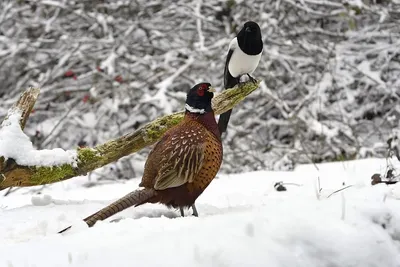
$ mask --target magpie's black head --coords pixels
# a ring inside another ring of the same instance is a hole
[[[191,88],[187,94],[186,104],[185,107],[187,112],[193,113],[204,114],[204,113],[212,111],[211,103],[211,99],[213,98],[215,90],[216,89],[212,88],[210,83],[200,83]]]
[[[244,25],[243,27],[237,35],[237,39],[239,46],[242,50],[244,52],[249,55],[255,55],[259,54],[262,50],[263,46],[261,32],[259,25],[255,22],[253,21],[247,21]]]

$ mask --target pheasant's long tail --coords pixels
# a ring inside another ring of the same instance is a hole
[[[151,189],[140,189],[132,192],[128,194],[95,213],[91,215],[83,220],[89,225],[87,226],[92,227],[96,222],[100,220],[104,220],[119,212],[128,208],[132,206],[138,206],[147,202],[151,198],[155,195],[155,190]],[[65,228],[57,233],[62,233],[71,228],[71,226]]]

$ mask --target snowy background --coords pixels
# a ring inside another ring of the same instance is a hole
[[[13,188],[0,192],[0,267],[35,266],[256,266],[291,267],[295,266],[342,267],[359,266],[400,267],[400,185],[370,185],[370,176],[375,173],[386,174],[389,167],[398,170],[400,163],[395,157],[386,161],[387,141],[399,126],[400,68],[400,0],[356,0],[343,1],[323,0],[187,1],[183,0],[125,1],[98,0],[90,1],[2,0],[0,6],[0,118],[4,117],[21,92],[31,85],[41,87],[41,93],[25,130],[36,149],[73,149],[79,146],[93,146],[135,130],[157,117],[182,109],[187,89],[199,81],[209,81],[221,91],[223,70],[228,43],[246,20],[256,20],[261,26],[265,48],[261,62],[254,76],[262,81],[260,88],[234,110],[224,143],[224,163],[217,177],[196,202],[201,217],[180,217],[179,212],[160,205],[146,205],[126,210],[106,221],[88,230],[81,219],[136,188],[139,182],[148,148],[84,176],[51,185],[26,188]],[[288,184],[285,192],[275,191],[274,184],[281,181]],[[74,227],[62,236],[55,233],[71,223]],[[351,188],[329,195],[344,186]]]
[[[93,146],[134,130],[161,115],[182,109],[186,90],[197,82],[206,80],[221,90],[224,63],[229,41],[249,18],[256,21],[261,25],[265,49],[255,77],[263,81],[262,86],[234,111],[224,144],[225,150],[222,172],[231,173],[255,170],[291,170],[299,163],[321,162],[370,157],[385,157],[386,143],[394,128],[398,126],[399,107],[400,47],[400,0],[335,1],[293,0],[217,1],[171,1],[115,1],[107,0],[85,1],[47,1],[43,0],[13,1],[0,1],[0,117],[4,116],[21,92],[31,84],[43,89],[26,129],[36,148],[56,148],[71,149],[80,145]],[[123,179],[140,175],[148,148],[102,170],[103,179]]]

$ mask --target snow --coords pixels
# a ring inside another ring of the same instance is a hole
[[[166,97],[167,91],[171,86],[175,79],[178,77],[188,68],[194,63],[194,58],[190,57],[191,58],[187,59],[186,63],[179,68],[170,76],[162,81],[156,84],[155,87],[159,89],[158,90],[157,93],[153,96],[149,97],[145,97],[142,103],[152,102],[153,101],[157,101],[159,102],[159,106],[163,108],[164,112],[164,114],[168,114],[172,113],[172,107],[168,104],[170,100]],[[168,60],[167,58],[166,63],[167,65]]]
[[[150,204],[128,209],[103,222],[98,222],[93,228],[89,228],[80,220],[136,188],[141,180],[137,178],[124,182],[86,188],[87,177],[78,177],[43,188],[40,195],[32,194],[32,188],[22,188],[6,197],[0,196],[0,266],[97,266],[269,266],[273,267],[298,266],[317,267],[376,266],[394,267],[400,265],[400,185],[370,185],[370,178],[373,173],[384,173],[386,166],[385,159],[368,159],[364,160],[298,166],[293,172],[262,171],[230,175],[219,175],[196,202],[200,217],[187,216],[182,218],[177,210],[168,210],[164,205]],[[280,181],[286,184],[287,191],[279,192],[274,189],[274,184]],[[334,191],[343,187],[342,182],[353,186],[327,198]],[[61,236],[56,232],[71,224],[72,228]],[[321,191],[319,197],[316,188],[319,176]]]
[[[0,128],[0,156],[4,156],[6,159],[11,158],[15,160],[19,165],[28,166],[55,166],[65,164],[71,164],[75,165],[77,156],[76,151],[70,150],[66,151],[60,148],[38,150],[34,149],[32,142],[27,135],[25,135],[20,126],[19,121],[21,117],[21,112],[13,109],[8,115],[8,119],[4,120]]]
[[[37,194],[39,195],[32,196],[31,200],[32,204],[32,205],[39,206],[50,205],[48,204],[53,203],[52,198],[51,196],[46,194],[45,195]]]
[[[100,68],[104,70],[110,75],[114,75],[115,73],[115,60],[118,56],[113,50],[108,57],[100,64]]]

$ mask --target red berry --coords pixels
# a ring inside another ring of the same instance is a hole
[[[115,77],[114,80],[120,83],[124,82],[123,81],[123,79],[121,75],[119,75]]]
[[[69,71],[65,72],[64,76],[66,77],[70,77],[75,75],[75,73],[71,70],[67,70]]]
[[[88,100],[89,100],[90,96],[88,94],[84,96],[82,100],[85,104]]]

